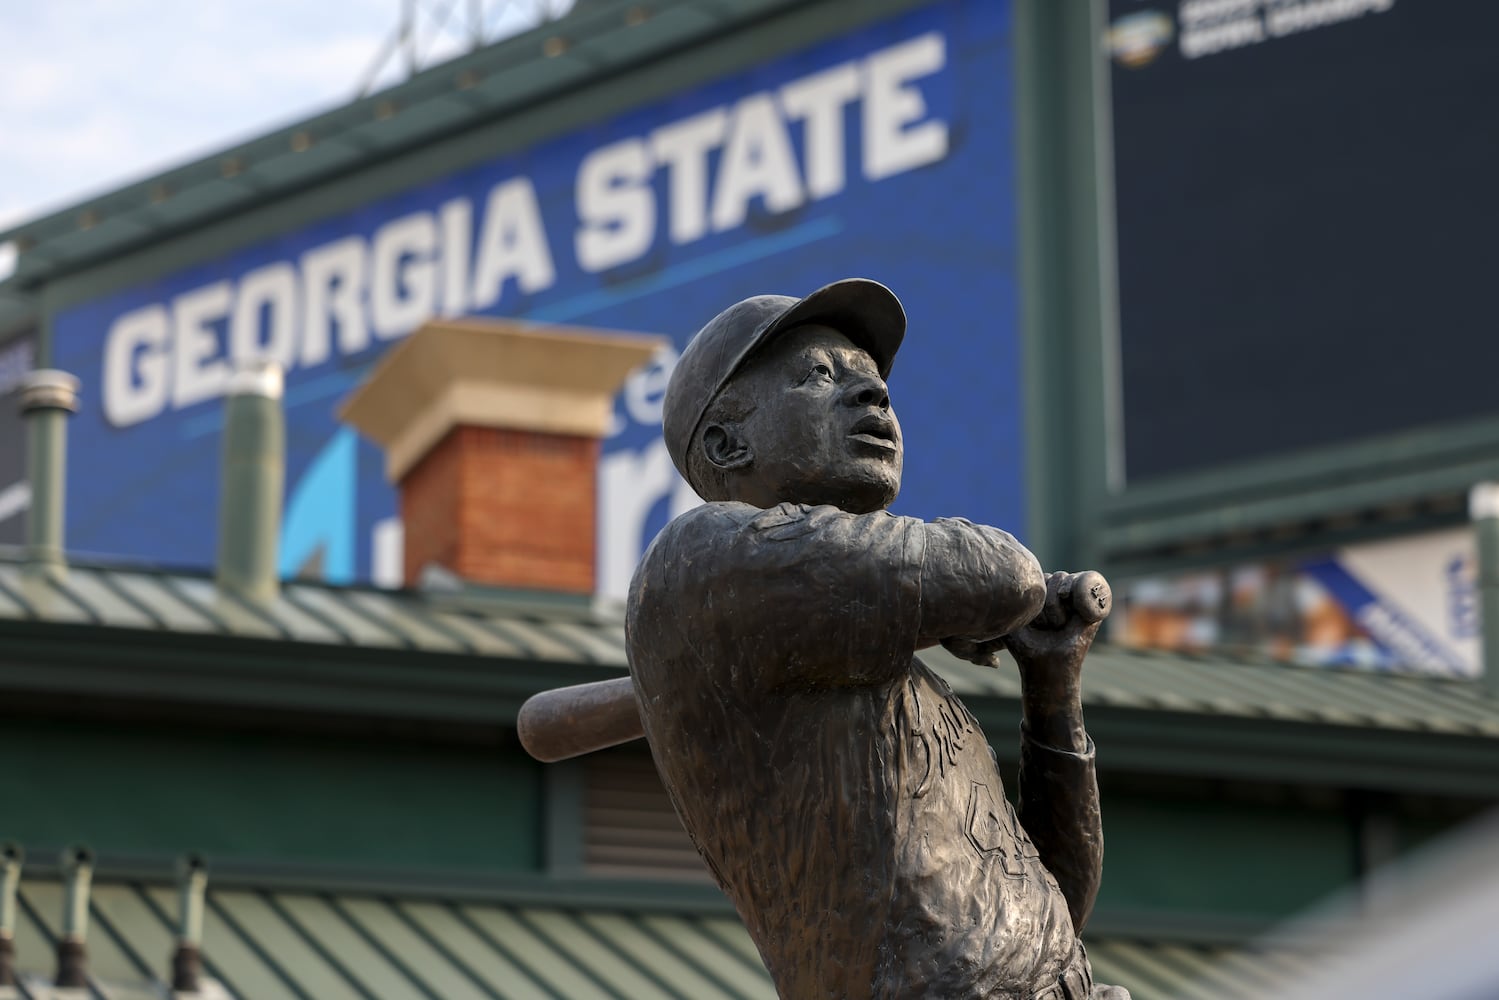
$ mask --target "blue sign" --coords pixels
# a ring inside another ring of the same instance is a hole
[[[53,321],[53,362],[83,378],[86,405],[72,427],[68,518],[71,547],[176,565],[207,566],[215,554],[221,395],[235,359],[269,355],[287,370],[288,494],[280,560],[285,573],[313,570],[334,581],[399,578],[397,504],[378,451],[335,421],[334,410],[388,345],[436,314],[505,316],[670,335],[678,349],[713,314],[741,297],[768,292],[801,295],[842,276],[869,276],[890,285],[905,303],[912,324],[891,379],[892,399],[906,430],[905,486],[894,510],[922,517],[961,515],[1019,531],[1025,515],[1009,3],[947,0],[769,62],[513,155],[489,161],[163,278],[60,313]],[[620,594],[643,547],[672,514],[695,501],[673,471],[660,437],[660,396],[676,354],[666,352],[622,391],[600,469],[600,590]]]

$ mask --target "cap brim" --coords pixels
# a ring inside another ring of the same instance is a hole
[[[758,334],[745,354],[746,358],[778,334],[797,327],[814,324],[827,326],[840,332],[856,345],[870,354],[882,378],[889,377],[894,358],[903,340],[906,328],[906,317],[903,307],[893,292],[881,283],[869,279],[851,278],[831,283],[809,294],[779,316]]]

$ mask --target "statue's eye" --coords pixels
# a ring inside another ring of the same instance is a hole
[[[832,371],[828,365],[820,363],[814,366],[813,373],[821,377],[832,378]]]

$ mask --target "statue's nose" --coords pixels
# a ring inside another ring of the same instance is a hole
[[[881,409],[888,409],[890,404],[887,387],[883,380],[871,375],[862,377],[850,384],[845,391],[845,401],[849,406],[862,407],[876,406]]]

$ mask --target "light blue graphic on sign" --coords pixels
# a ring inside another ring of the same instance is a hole
[[[235,359],[268,354],[287,368],[288,506],[281,555],[282,572],[315,571],[334,579],[390,578],[395,497],[376,449],[340,428],[333,411],[385,348],[436,314],[505,316],[670,335],[676,346],[631,379],[620,396],[600,467],[600,590],[618,595],[644,546],[671,514],[695,502],[672,468],[660,438],[660,401],[675,353],[712,314],[741,297],[767,292],[801,295],[837,278],[860,274],[886,282],[902,297],[913,323],[890,384],[907,433],[906,484],[894,510],[924,517],[960,514],[1019,531],[1024,519],[1009,3],[947,0],[797,52],[515,154],[488,161],[225,256],[60,313],[53,321],[53,362],[82,376],[86,406],[72,427],[69,538],[76,548],[186,566],[210,565],[215,549],[221,394]]]

